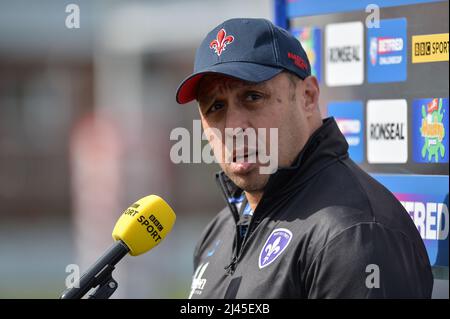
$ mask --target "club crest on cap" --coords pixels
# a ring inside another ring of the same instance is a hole
[[[234,40],[234,36],[230,35],[226,35],[226,33],[225,29],[221,29],[217,34],[216,39],[212,40],[209,47],[214,50],[217,55],[220,56],[225,49],[226,45],[232,43]]]
[[[262,249],[260,253],[259,260],[259,268],[261,269],[267,266],[277,259],[286,248],[290,242],[292,238],[292,233],[290,230],[283,228],[278,228],[273,231],[270,235]]]

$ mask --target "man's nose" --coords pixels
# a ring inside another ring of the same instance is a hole
[[[239,128],[243,130],[244,131],[248,128],[250,127],[250,120],[248,114],[243,107],[241,107],[235,103],[230,103],[227,109],[226,116],[226,120],[225,127],[228,128],[235,129]]]

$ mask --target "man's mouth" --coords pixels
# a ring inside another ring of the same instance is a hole
[[[245,150],[247,151],[241,152],[237,151],[233,153],[232,163],[255,163],[257,162],[258,152],[257,150],[249,151]]]
[[[229,165],[230,168],[233,173],[238,174],[246,174],[250,172],[255,166],[257,162],[258,151],[257,150],[253,150],[251,151],[246,149],[242,152],[237,151],[233,153],[232,161]]]

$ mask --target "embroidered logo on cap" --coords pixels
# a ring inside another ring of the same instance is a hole
[[[225,49],[226,45],[232,43],[234,40],[234,36],[230,35],[227,36],[226,33],[225,29],[221,29],[217,34],[216,39],[212,40],[210,44],[210,49],[214,49],[215,52],[219,57]]]
[[[288,52],[288,55],[287,55],[289,59],[293,60],[294,64],[298,67],[306,71],[308,71],[308,67],[307,64],[304,59],[300,57],[301,56],[295,54],[291,52]]]
[[[277,259],[286,248],[290,242],[292,238],[292,233],[290,230],[283,228],[278,228],[273,231],[270,235],[262,249],[260,253],[259,260],[259,268],[261,269],[269,265]]]

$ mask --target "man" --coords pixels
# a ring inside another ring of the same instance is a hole
[[[286,31],[263,19],[231,19],[218,26],[207,35],[197,51],[193,75],[182,82],[177,93],[177,101],[182,104],[197,99],[204,130],[213,129],[222,134],[210,135],[210,143],[223,171],[215,176],[228,204],[206,228],[195,250],[193,280],[189,298],[431,298],[433,279],[427,254],[419,234],[407,212],[390,192],[358,167],[348,156],[348,145],[332,117],[322,121],[319,109],[319,87],[316,78],[311,75],[308,59],[300,43]],[[277,150],[278,169],[270,175],[261,173],[261,161],[250,162],[250,152],[258,154],[260,148],[252,151],[249,145],[244,146],[244,156],[238,159],[235,151],[231,152],[232,160],[226,161],[226,127],[243,131],[277,128],[278,137]]]

